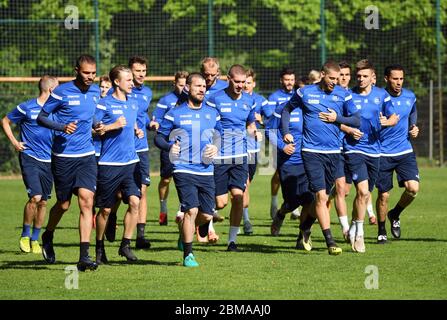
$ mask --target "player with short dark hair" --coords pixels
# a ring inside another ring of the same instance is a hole
[[[196,225],[204,237],[208,232],[206,225],[213,219],[214,199],[214,192],[215,186],[213,174],[213,157],[217,154],[218,148],[214,144],[216,131],[219,131],[219,121],[220,117],[216,109],[203,104],[206,88],[205,78],[200,73],[191,73],[187,80],[188,92],[188,101],[172,109],[166,113],[156,136],[156,143],[158,147],[170,152],[170,156],[173,161],[174,170],[173,175],[184,217],[180,223],[181,227],[181,233],[178,244],[179,249],[183,249],[183,266],[188,267],[197,267],[198,265],[192,250],[192,244]],[[199,227],[205,224],[205,228]]]
[[[45,219],[47,202],[51,195],[53,180],[51,169],[51,158],[52,132],[47,128],[39,126],[36,119],[43,106],[51,93],[58,85],[58,81],[56,77],[45,75],[40,80],[38,85],[39,89],[39,96],[20,104],[2,119],[3,130],[13,146],[19,153],[19,160],[23,179],[29,199],[24,207],[22,233],[19,243],[21,251],[27,253],[31,252],[40,254],[42,252],[39,242],[40,231]],[[17,140],[11,128],[11,123],[18,125],[20,129],[20,141]],[[33,229],[31,235],[31,225]]]
[[[357,86],[352,89],[352,100],[359,111],[361,118],[360,133],[360,137],[353,132],[346,134],[344,140],[344,147],[347,164],[356,188],[356,195],[354,200],[352,216],[352,223],[349,232],[349,236],[353,252],[365,253],[364,233],[363,224],[368,200],[378,177],[380,156],[381,151],[380,142],[380,130],[385,127],[394,126],[399,119],[395,112],[389,94],[383,89],[372,86],[372,82],[374,71],[374,67],[370,61],[363,59],[356,63],[355,72],[357,79]]]
[[[80,257],[77,266],[80,271],[97,269],[97,264],[90,259],[89,254],[90,237],[92,228],[93,204],[96,187],[97,166],[95,156],[95,150],[92,140],[92,133],[93,117],[100,94],[100,88],[93,83],[96,75],[96,66],[95,59],[88,55],[81,55],[77,60],[75,69],[76,79],[58,86],[51,94],[39,114],[37,120],[40,125],[54,130],[52,150],[52,165],[57,201],[51,209],[46,229],[42,236],[42,252],[45,260],[49,263],[55,263],[55,254],[53,246],[53,236],[55,229],[63,215],[70,207],[72,194],[77,195],[80,212],[79,228],[80,234]],[[48,117],[53,114],[53,120]]]
[[[334,182],[334,175],[340,152],[340,133],[339,124],[347,124],[355,127],[359,125],[359,120],[356,107],[352,102],[351,95],[342,88],[337,85],[340,72],[340,68],[338,64],[332,61],[327,61],[321,69],[322,79],[320,83],[306,86],[296,91],[291,99],[282,110],[281,119],[281,126],[285,143],[294,143],[294,138],[289,132],[290,114],[296,107],[301,108],[303,113],[303,131],[302,154],[304,166],[310,185],[310,190],[316,194],[315,209],[328,249],[328,253],[332,255],[339,255],[343,251],[336,243],[331,234],[329,212],[326,205],[330,191]]]
[[[390,96],[395,111],[400,119],[397,125],[392,127],[383,128],[380,133],[381,152],[380,161],[379,178],[376,183],[378,190],[377,209],[379,216],[378,229],[378,243],[386,243],[387,237],[385,224],[387,214],[391,224],[391,232],[394,238],[400,238],[401,234],[400,225],[400,215],[405,208],[414,200],[419,190],[419,174],[415,155],[409,138],[417,138],[419,131],[417,124],[417,119],[416,98],[413,92],[403,87],[405,73],[404,68],[400,65],[391,65],[386,67],[384,73],[386,85],[386,90]],[[405,189],[395,207],[388,211],[388,203],[390,191],[393,187],[393,172],[396,170],[399,187],[404,187]]]

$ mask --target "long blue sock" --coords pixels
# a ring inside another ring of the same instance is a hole
[[[30,228],[31,226],[27,224],[23,224],[21,237],[30,237]]]
[[[37,241],[39,238],[40,233],[41,229],[42,228],[38,228],[34,227],[33,230],[31,238],[31,241]]]

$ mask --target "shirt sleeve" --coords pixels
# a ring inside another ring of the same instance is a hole
[[[417,113],[416,102],[416,98],[413,103],[413,104],[409,117],[409,125],[410,127],[414,125],[416,125],[417,121]]]
[[[392,103],[390,95],[387,92],[384,96],[383,100],[382,109],[382,114],[388,117],[395,113],[396,113],[395,110],[394,106]]]
[[[23,105],[18,105],[17,107],[7,114],[7,118],[12,122],[16,124],[26,119],[26,112]]]
[[[49,114],[55,112],[58,108],[62,106],[64,101],[63,97],[60,93],[56,88],[50,95],[43,107],[43,110]]]
[[[155,121],[159,123],[161,123],[163,120],[164,116],[167,112],[169,107],[167,102],[164,98],[164,97],[160,99],[155,108],[152,115],[155,117]]]
[[[281,118],[281,128],[284,135],[288,134],[289,132],[290,113],[296,108],[298,107],[302,108],[303,104],[302,98],[303,94],[299,88],[292,96],[290,100],[286,103],[282,111]]]
[[[172,112],[170,111],[167,113],[166,113],[163,119],[160,124],[160,126],[158,130],[159,133],[165,136],[169,136],[169,135],[172,130],[174,126],[174,116]]]

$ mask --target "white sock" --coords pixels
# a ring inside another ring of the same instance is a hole
[[[357,220],[355,221],[356,225],[357,232],[356,236],[364,236],[364,232],[363,227],[364,221],[360,220]]]
[[[271,205],[272,207],[276,207],[277,208],[278,206],[277,195],[273,195],[275,196],[271,196]]]
[[[167,213],[167,201],[165,200],[160,200],[160,212],[165,213]]]
[[[212,219],[209,223],[209,233],[210,231],[215,233],[215,230],[213,226],[213,221]]]
[[[373,209],[373,207],[372,203],[371,203],[367,205],[367,212],[369,217],[375,216]]]
[[[243,221],[245,222],[249,222],[249,218],[248,207],[247,208],[243,208]]]
[[[339,219],[340,225],[341,223],[342,230],[344,233],[348,231],[349,230],[349,226],[347,214],[346,216],[342,216],[338,217]]]
[[[229,234],[229,238],[228,243],[232,242],[236,243],[237,233],[238,233],[239,227],[234,226],[230,226]]]
[[[356,226],[356,222],[353,220],[351,223],[351,225],[349,229],[349,237],[351,238],[355,238],[357,229]]]

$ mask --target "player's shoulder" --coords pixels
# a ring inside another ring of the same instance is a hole
[[[216,83],[213,89],[217,90],[220,89],[224,89],[228,87],[228,82],[220,79],[219,78],[216,82]]]
[[[409,89],[403,88],[402,87],[402,92],[401,96],[407,98],[412,99],[416,99],[415,93]]]
[[[149,96],[152,96],[152,91],[148,86],[144,85],[142,87],[142,93]]]
[[[281,90],[279,89],[275,91],[268,96],[268,100],[274,100],[278,98],[281,94]]]
[[[24,111],[39,107],[41,106],[38,103],[36,98],[31,98],[33,99],[30,99],[20,103],[18,106],[18,107]]]
[[[52,92],[51,95],[54,96],[58,96],[62,97],[69,92],[76,89],[76,87],[74,83],[74,81],[67,81],[69,82],[62,83],[57,86]]]

